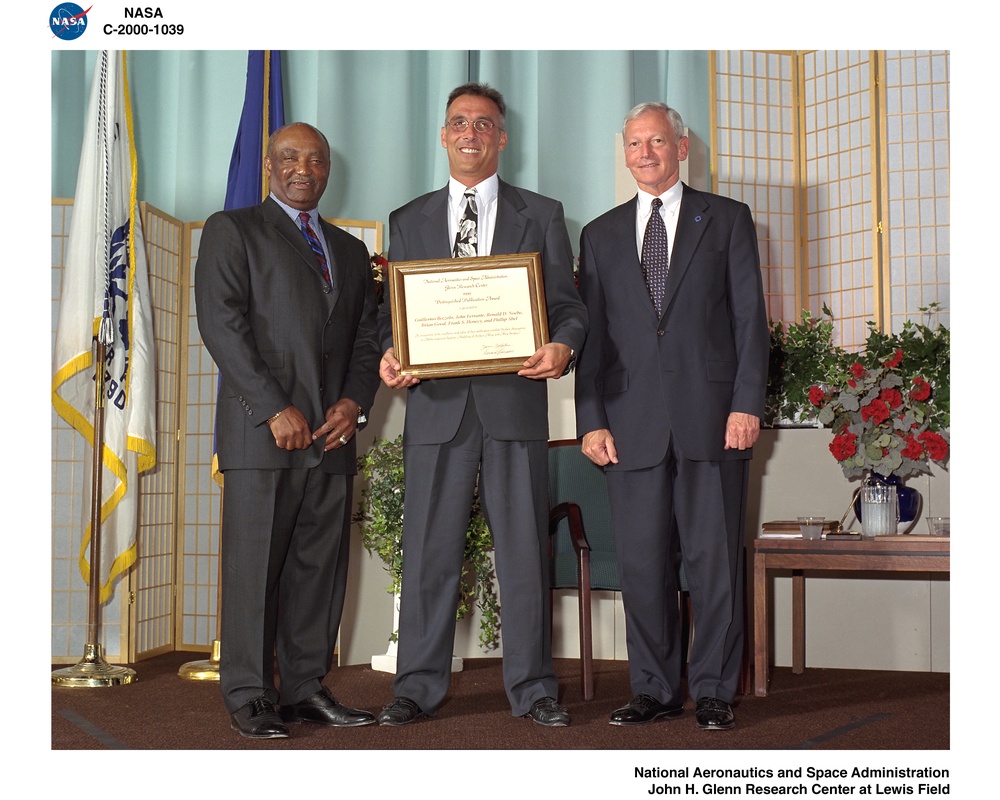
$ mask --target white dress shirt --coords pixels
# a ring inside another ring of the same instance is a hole
[[[665,225],[668,244],[668,266],[672,252],[678,217],[683,191],[682,181],[677,181],[671,188],[659,196],[662,202],[660,213]],[[636,219],[636,237],[637,253],[641,261],[642,248],[646,229],[654,196],[639,188],[638,193],[638,205]]]
[[[473,187],[467,187],[455,178],[449,178],[449,229],[450,241],[453,249],[461,218],[464,213],[466,204],[465,195],[466,188],[474,188],[476,192],[476,204],[478,213],[477,232],[477,256],[490,256],[496,220],[499,180],[496,173]]]

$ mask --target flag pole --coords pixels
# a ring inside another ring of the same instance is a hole
[[[104,403],[105,385],[104,380],[105,370],[106,346],[99,337],[95,337],[96,349],[95,363],[94,434],[92,488],[88,626],[83,658],[75,665],[56,670],[52,674],[52,685],[76,688],[87,687],[107,687],[128,684],[136,680],[136,672],[129,667],[112,665],[105,660],[100,642],[100,564],[102,523],[101,519],[105,407]]]
[[[188,662],[182,665],[178,671],[179,677],[188,680],[220,681],[221,639],[221,593],[222,571],[221,546],[222,512],[222,495],[220,491],[220,520],[219,524],[220,536],[220,555],[218,559],[217,582],[217,597],[216,636],[212,641],[210,658]]]

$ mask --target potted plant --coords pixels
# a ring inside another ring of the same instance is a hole
[[[915,491],[902,486],[902,479],[914,475],[931,473],[931,461],[946,467],[950,453],[948,428],[950,423],[950,331],[942,325],[933,330],[925,325],[907,321],[899,334],[882,334],[870,323],[865,351],[825,384],[816,384],[810,390],[810,401],[817,410],[819,423],[833,429],[834,435],[829,448],[848,478],[869,477],[896,485],[900,500],[900,523],[907,523],[915,518],[920,503]],[[929,314],[936,308],[920,309]]]
[[[379,440],[358,459],[358,469],[367,482],[361,493],[359,508],[353,518],[361,530],[363,547],[370,553],[378,555],[392,580],[386,590],[396,595],[400,591],[403,558],[401,542],[405,499],[402,436],[398,436],[393,440]],[[499,642],[499,602],[495,586],[495,574],[491,553],[494,545],[476,491],[471,508],[466,542],[465,559],[460,583],[457,617],[463,619],[474,606],[481,612],[479,642],[482,649],[495,649]],[[393,631],[390,641],[396,641],[397,632]]]
[[[833,344],[833,320],[832,313],[824,303],[821,316],[814,318],[808,310],[802,310],[801,322],[789,324],[786,329],[782,320],[772,321],[770,328],[770,358],[764,423],[772,427],[816,426],[817,409],[810,401],[810,392],[813,387],[826,385],[832,376],[839,374],[847,357],[843,349]]]
[[[933,328],[926,323],[906,320],[899,334],[884,334],[876,330],[874,321],[867,322],[868,332],[862,362],[870,368],[891,358],[898,351],[903,351],[904,357],[896,369],[903,379],[908,384],[918,377],[923,378],[933,388],[928,403],[938,426],[943,429],[950,429],[950,330],[939,323]],[[931,303],[926,307],[920,308],[921,314],[927,318],[942,311],[939,303]]]

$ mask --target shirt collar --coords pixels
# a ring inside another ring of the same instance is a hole
[[[449,178],[449,200],[453,206],[457,206],[464,202],[464,194],[467,188],[475,188],[477,196],[477,205],[483,207],[487,205],[497,196],[499,183],[498,176],[496,173],[472,187],[467,187],[462,183],[454,178]]]
[[[681,201],[683,193],[683,185],[681,181],[677,181],[671,188],[659,196],[663,204],[664,210],[669,213],[675,213]],[[651,203],[655,196],[641,189],[638,189],[638,216],[642,217],[647,216],[650,212]]]
[[[301,211],[286,204],[279,199],[271,192],[268,196],[274,200],[298,226],[299,221],[299,215]],[[311,224],[315,227],[318,223],[318,207],[305,212],[309,215]]]

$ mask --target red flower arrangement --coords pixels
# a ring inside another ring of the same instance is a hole
[[[945,465],[949,456],[949,444],[946,432],[941,429],[932,403],[933,386],[919,375],[906,388],[897,368],[904,364],[905,353],[898,348],[888,359],[870,370],[857,360],[847,370],[841,383],[828,389],[815,385],[809,392],[810,402],[819,409],[818,420],[836,432],[829,448],[849,479],[872,471],[886,477],[892,474],[902,478],[912,475],[930,472],[930,461]]]
[[[373,253],[370,259],[373,279],[376,289],[376,296],[378,304],[381,305],[384,297],[384,292],[386,273],[389,263],[380,253]]]

